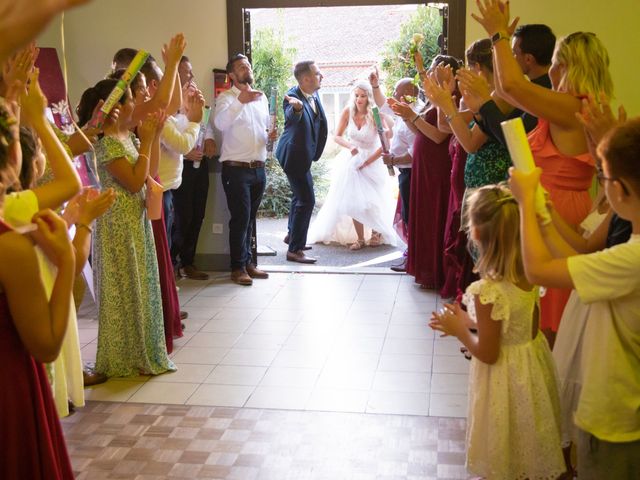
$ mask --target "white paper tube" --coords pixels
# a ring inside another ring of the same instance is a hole
[[[510,155],[515,168],[523,172],[528,173],[535,169],[535,164],[526,133],[521,118],[518,117],[513,119],[501,122],[501,125]],[[551,220],[549,212],[547,208],[544,194],[544,190],[539,184],[535,193],[535,206],[536,212],[542,219],[544,224],[548,224]]]

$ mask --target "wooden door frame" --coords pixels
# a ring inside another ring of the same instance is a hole
[[[244,50],[243,10],[253,8],[285,8],[353,6],[418,4],[429,3],[428,1],[410,0],[227,0],[227,15],[228,51],[229,57]],[[449,42],[449,54],[464,60],[466,17],[466,0],[439,0],[439,3],[446,3],[449,7],[449,30],[448,34]]]

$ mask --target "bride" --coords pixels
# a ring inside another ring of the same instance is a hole
[[[365,230],[371,230],[369,246],[378,246],[384,243],[396,245],[396,236],[392,225],[396,202],[393,192],[394,182],[390,182],[388,171],[381,159],[382,151],[372,112],[374,102],[371,87],[368,83],[356,83],[352,91],[349,103],[343,111],[334,138],[336,143],[344,147],[334,161],[335,165],[328,195],[309,231],[309,243],[321,242],[325,243],[334,242],[350,246],[350,250],[359,250],[365,246]],[[387,116],[380,114],[387,137],[391,137],[392,121]]]

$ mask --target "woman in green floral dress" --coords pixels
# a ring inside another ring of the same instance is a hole
[[[176,369],[166,353],[162,307],[157,262],[151,224],[145,209],[145,182],[149,168],[151,146],[159,131],[158,116],[148,118],[137,130],[140,136],[139,151],[136,147],[137,140],[129,129],[134,106],[129,89],[121,101],[119,117],[115,124],[105,128],[105,134],[96,145],[98,172],[103,188],[113,187],[118,197],[112,208],[97,221],[92,252],[94,279],[99,315],[99,327],[96,370],[110,377],[144,374],[157,374]],[[104,100],[116,84],[116,80],[103,80],[83,94],[79,108],[80,125],[86,123],[99,100]]]

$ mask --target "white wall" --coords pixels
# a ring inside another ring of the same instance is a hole
[[[114,52],[123,47],[142,48],[147,50],[161,62],[161,47],[174,33],[183,32],[188,43],[185,53],[191,59],[197,81],[209,101],[212,94],[212,68],[225,68],[227,55],[226,0],[94,0],[87,5],[67,12],[64,19],[65,41],[71,103],[75,104],[84,90],[93,85],[109,71]],[[38,40],[40,46],[60,48],[60,20],[56,19]]]
[[[601,39],[608,50],[611,61],[610,65],[615,87],[616,101],[625,105],[628,113],[635,116],[640,115],[640,96],[637,92],[637,85],[640,72],[640,52],[636,34],[640,20],[640,0],[616,0],[605,2],[598,0],[511,0],[511,17],[520,16],[520,23],[545,23],[552,28],[557,37],[564,36],[577,31],[587,31],[595,33]],[[481,26],[469,16],[473,12],[477,12],[476,0],[467,0],[467,25],[466,32],[467,44],[486,35]]]

